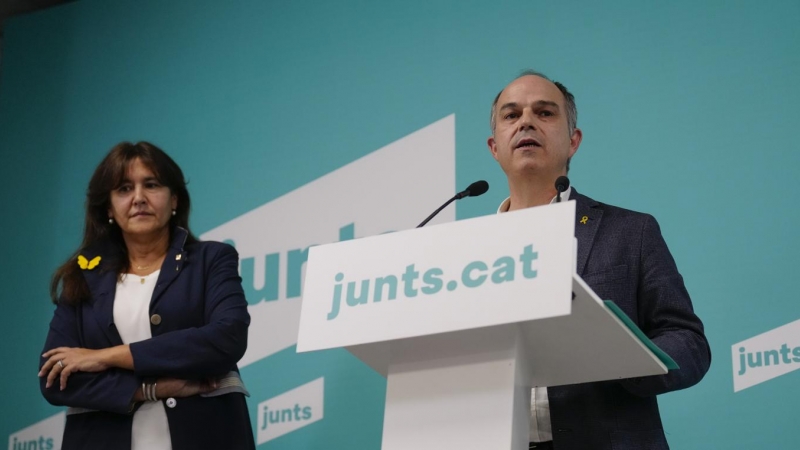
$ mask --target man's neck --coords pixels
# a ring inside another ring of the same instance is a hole
[[[510,204],[509,211],[517,210],[537,206],[548,205],[557,194],[555,187],[555,180],[560,174],[552,178],[548,177],[528,177],[513,181],[509,179]]]

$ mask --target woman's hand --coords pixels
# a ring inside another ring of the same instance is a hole
[[[67,384],[67,380],[72,373],[80,371],[85,372],[100,372],[119,365],[118,361],[123,357],[125,353],[130,354],[126,346],[115,347],[95,350],[82,348],[59,347],[46,352],[42,356],[49,359],[44,363],[38,375],[40,377],[47,376],[46,388],[52,387],[56,378],[60,378],[60,389],[64,390]]]

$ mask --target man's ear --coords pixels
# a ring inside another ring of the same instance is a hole
[[[496,144],[495,140],[493,136],[490,136],[487,140],[487,145],[490,152],[495,160],[497,160],[497,153]]]
[[[570,139],[570,151],[569,158],[572,158],[577,151],[582,141],[582,131],[577,127],[573,132],[573,133]]]

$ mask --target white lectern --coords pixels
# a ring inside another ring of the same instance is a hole
[[[613,305],[604,304],[575,273],[575,205],[574,201],[310,248],[307,265],[297,352],[345,347],[388,379],[382,445],[383,450],[502,449],[527,449],[531,386],[551,386],[667,373],[674,363],[646,339]]]

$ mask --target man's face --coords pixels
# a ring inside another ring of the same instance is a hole
[[[516,79],[504,89],[499,98],[495,110],[495,121],[496,125],[493,136],[489,138],[487,143],[492,154],[509,178],[532,176],[555,179],[560,175],[565,175],[567,162],[576,152],[581,141],[581,131],[577,129],[570,136],[568,128],[564,96],[553,83],[541,77],[529,75]]]

